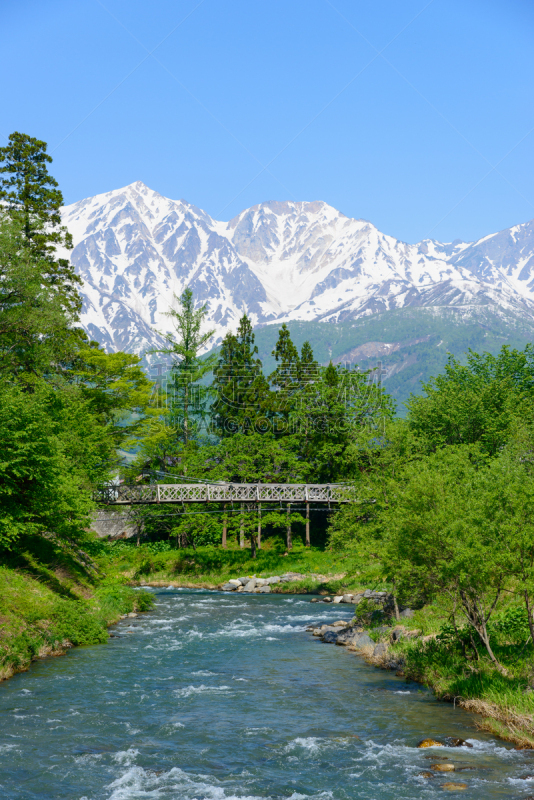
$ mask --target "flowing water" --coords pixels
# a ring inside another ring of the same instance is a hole
[[[350,609],[310,604],[308,597],[276,595],[232,595],[201,591],[165,589],[156,591],[156,611],[118,624],[108,645],[75,649],[65,657],[35,662],[30,671],[0,685],[0,797],[6,800],[172,800],[228,800],[235,798],[406,800],[451,797],[515,800],[534,792],[534,756],[476,731],[471,716],[449,704],[438,703],[427,690],[369,666],[344,648],[323,644],[303,630],[310,621],[349,619]],[[471,740],[472,748],[417,750],[415,745],[420,738],[453,736]],[[423,778],[420,774],[445,756],[463,771]],[[446,792],[442,786],[449,781],[467,783],[467,790]]]

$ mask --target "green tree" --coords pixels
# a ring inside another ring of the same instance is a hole
[[[87,338],[81,329],[74,327],[77,319],[63,293],[57,292],[54,284],[45,278],[50,263],[25,245],[23,225],[20,219],[11,217],[6,210],[0,210],[0,374],[16,379],[25,374],[25,381],[33,381],[36,375],[50,375],[64,372],[80,345],[86,342]]]
[[[372,431],[375,437],[381,435],[385,422],[393,417],[393,404],[380,385],[369,383],[370,373],[347,369],[330,363],[327,367],[319,368],[317,376],[302,384],[297,397],[297,407],[292,419],[299,453],[310,464],[315,481],[329,483],[351,478],[350,461],[347,456],[349,446],[362,428]]]
[[[89,526],[89,513],[94,507],[90,493],[96,484],[109,478],[109,467],[112,462],[113,445],[104,428],[95,423],[94,417],[77,392],[59,392],[42,381],[36,384],[32,393],[25,392],[20,386],[4,384],[0,390],[0,440],[2,444],[2,457],[0,461],[0,547],[9,549],[16,546],[19,538],[48,535],[77,539]]]
[[[78,291],[82,281],[76,274],[68,259],[57,256],[57,247],[72,249],[72,238],[61,222],[60,208],[63,204],[63,197],[56,180],[48,173],[47,165],[53,161],[47,153],[46,143],[22,133],[14,132],[9,136],[8,145],[0,149],[0,198],[11,217],[18,221],[23,232],[25,244],[39,263],[43,282],[62,296],[63,301],[72,313],[77,314],[81,311],[82,301]]]
[[[211,410],[213,430],[221,437],[229,437],[238,432],[255,432],[264,433],[270,431],[270,395],[268,383],[263,374],[261,361],[257,356],[258,352],[250,319],[245,315],[241,318],[236,335],[228,332],[223,341],[214,373],[212,388],[214,399]]]
[[[522,352],[504,346],[497,356],[486,353],[481,355],[469,350],[467,364],[463,365],[451,355],[444,372],[423,385],[425,395],[420,397],[412,396],[407,404],[409,424],[416,434],[427,443],[428,451],[447,445],[464,444],[479,442],[486,452],[494,456],[506,442],[516,420],[521,419],[532,421],[534,416],[534,346],[530,343]]]
[[[187,287],[179,298],[175,296],[179,309],[172,309],[166,314],[172,318],[176,333],[163,334],[168,346],[161,348],[154,348],[151,352],[171,356],[172,361],[171,374],[171,393],[169,422],[186,448],[190,441],[198,436],[199,426],[205,416],[208,388],[199,383],[208,372],[212,371],[215,363],[215,356],[203,358],[199,355],[214,334],[214,330],[202,331],[207,313],[206,304],[195,310],[193,292]]]
[[[274,390],[271,395],[273,411],[273,420],[276,424],[276,432],[285,434],[289,432],[289,421],[291,414],[294,410],[296,399],[300,385],[300,362],[298,350],[292,342],[289,329],[284,323],[279,331],[279,335],[275,348],[272,352],[277,364],[276,368],[269,377],[269,381]]]
[[[481,641],[496,668],[504,673],[504,669],[495,656],[490,641],[489,622],[503,591],[509,587],[509,556],[502,547],[498,498],[499,490],[486,466],[486,460],[478,446],[450,446],[428,456],[405,470],[402,482],[398,483],[396,502],[390,506],[384,518],[390,532],[385,561],[386,570],[397,579],[401,588],[408,596],[416,592],[425,599],[441,594],[449,597],[452,608],[460,611],[473,634],[471,643],[478,656],[477,640]]]

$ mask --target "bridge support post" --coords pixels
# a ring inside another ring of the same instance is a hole
[[[262,521],[261,517],[262,511],[261,503],[258,503],[258,524],[257,545],[258,549],[261,549],[261,539],[262,525]]]
[[[286,543],[286,547],[287,551],[292,550],[292,542],[291,519],[291,505],[289,502],[287,505],[287,522]]]
[[[245,544],[244,527],[244,503],[241,503],[240,527],[240,538],[239,542],[240,548],[244,548]]]
[[[309,501],[306,504],[306,522],[305,547],[311,547],[310,534],[310,510]]]
[[[226,514],[227,506],[226,502],[223,507],[224,509],[223,519],[222,542],[222,546],[225,550],[227,547],[227,512]]]

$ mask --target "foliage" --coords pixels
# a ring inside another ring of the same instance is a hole
[[[52,162],[52,158],[48,155],[46,143],[19,132],[14,132],[9,137],[7,146],[0,148],[0,177],[0,194],[0,198],[12,219],[17,222],[24,235],[25,246],[42,267],[41,275],[44,283],[61,295],[62,301],[72,314],[77,315],[81,309],[81,299],[77,289],[81,282],[67,259],[56,257],[58,245],[70,250],[73,238],[61,224],[60,209],[64,202],[56,180],[48,174],[47,164]]]
[[[202,331],[207,313],[207,305],[195,309],[192,289],[186,288],[180,297],[174,297],[179,307],[168,312],[175,326],[176,336],[169,333],[163,335],[166,341],[167,347],[153,349],[149,352],[171,356],[172,360],[170,390],[169,423],[185,447],[190,440],[198,437],[200,425],[205,420],[208,395],[207,387],[199,383],[205,375],[213,369],[215,362],[215,355],[203,358],[199,355],[213,335],[213,330]]]
[[[534,347],[530,344],[522,351],[512,350],[505,345],[497,356],[469,352],[466,365],[462,365],[456,358],[450,356],[444,372],[423,385],[426,396],[411,398],[408,404],[410,426],[420,439],[424,440],[429,450],[451,445],[480,443],[483,450],[491,455],[495,455],[507,440],[515,419],[532,421],[534,410]]]
[[[255,336],[249,318],[245,315],[241,318],[236,334],[228,333],[223,340],[214,374],[212,388],[214,399],[211,408],[212,429],[223,439],[230,437],[237,433],[263,433],[271,430],[270,417],[270,395],[268,383],[263,374],[261,362],[257,357],[258,350],[255,344]]]
[[[0,373],[4,379],[19,379],[30,385],[37,375],[47,375],[63,371],[80,345],[86,338],[81,329],[73,327],[77,319],[63,293],[58,290],[55,277],[48,274],[49,264],[40,253],[36,253],[25,245],[23,224],[18,218],[12,218],[5,209],[0,209]]]
[[[110,444],[98,429],[94,428],[92,417],[84,403],[77,402],[66,393],[59,394],[42,382],[36,386],[32,394],[25,393],[19,387],[6,385],[0,388],[0,439],[3,443],[0,465],[0,548],[11,548],[22,533],[35,535],[50,531],[61,537],[77,538],[88,523],[88,514],[93,507],[88,490],[94,482],[106,476],[106,460],[110,454]]]

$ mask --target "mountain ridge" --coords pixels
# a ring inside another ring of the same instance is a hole
[[[73,235],[74,248],[68,256],[84,281],[82,323],[88,334],[109,350],[121,349],[140,353],[162,340],[156,331],[167,332],[171,325],[166,313],[177,295],[190,285],[198,302],[208,304],[208,322],[216,331],[211,347],[221,341],[226,331],[236,328],[240,317],[246,310],[255,326],[298,321],[340,323],[406,308],[454,309],[468,317],[485,306],[504,321],[513,317],[534,323],[534,220],[491,234],[475,242],[425,240],[411,245],[381,232],[369,221],[349,218],[323,201],[271,201],[253,206],[223,223],[187,201],[168,199],[139,182],[73,203],[62,210],[63,221]]]

